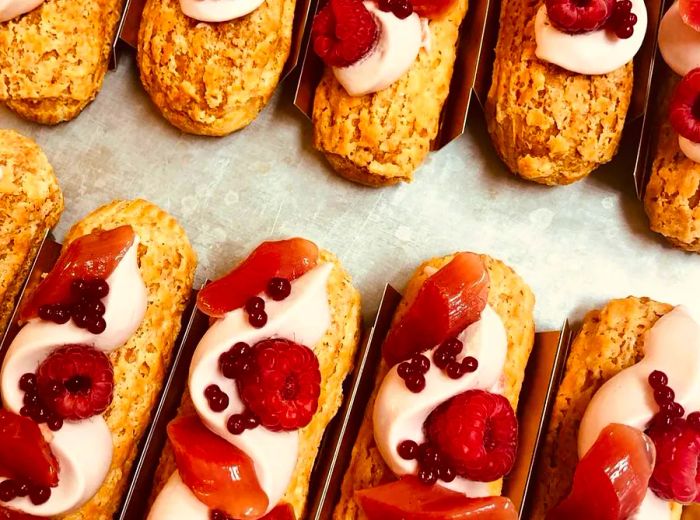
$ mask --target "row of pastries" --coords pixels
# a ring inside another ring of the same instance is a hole
[[[15,310],[19,289],[46,233],[56,224],[63,210],[63,198],[51,166],[36,143],[14,132],[0,129],[0,240],[7,245],[0,258],[0,335],[7,330],[11,314],[17,330],[7,337],[0,360],[0,516],[5,520],[109,520],[118,509],[174,351],[186,303],[190,298],[198,258],[184,230],[172,216],[146,200],[117,200],[98,208],[71,226],[55,264],[28,289]],[[343,403],[344,382],[352,369],[362,334],[360,294],[338,256],[301,237],[265,242],[230,259],[231,271],[199,290],[195,307],[208,318],[208,329],[197,339],[180,408],[167,426],[167,441],[150,488],[136,491],[149,495],[147,520],[297,520],[308,514],[311,477],[325,430]],[[523,278],[501,261],[485,254],[460,251],[424,261],[408,280],[383,344],[370,395],[357,436],[341,438],[353,451],[331,511],[335,520],[448,520],[452,519],[515,520],[519,512],[502,487],[517,462],[520,421],[534,411],[518,408],[535,343],[534,294]],[[700,309],[629,296],[588,312],[573,343],[549,421],[531,493],[529,519],[672,520],[697,518],[700,488]]]
[[[496,151],[510,171],[528,180],[548,185],[564,185],[580,180],[612,159],[618,151],[633,91],[634,59],[647,35],[648,15],[644,0],[549,0],[545,1],[503,0],[492,79],[485,105],[487,124]],[[382,0],[378,2],[355,0],[330,0],[321,4],[312,24],[310,49],[324,64],[323,76],[315,89],[313,108],[313,143],[337,173],[353,181],[372,186],[384,186],[411,180],[427,156],[440,128],[441,115],[450,91],[455,60],[468,5],[467,0]],[[242,128],[254,120],[275,91],[290,51],[296,2],[287,0],[147,0],[139,30],[137,58],[142,85],[165,118],[183,132],[220,137]],[[65,0],[7,0],[0,7],[0,100],[21,116],[47,125],[74,119],[99,92],[106,72],[111,42],[124,5],[123,0],[75,1]],[[665,107],[652,149],[653,164],[644,203],[652,229],[666,237],[674,246],[690,251],[700,251],[698,193],[700,186],[700,113],[697,109],[700,44],[695,1],[674,2],[664,17],[657,35],[661,54],[670,67],[660,101]]]

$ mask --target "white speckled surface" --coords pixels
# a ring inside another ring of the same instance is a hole
[[[414,267],[423,259],[461,249],[485,252],[500,258],[516,268],[536,292],[538,329],[558,328],[565,316],[580,319],[585,311],[614,296],[645,295],[673,303],[694,303],[700,294],[700,257],[674,250],[650,232],[640,203],[635,198],[631,175],[624,171],[600,173],[573,186],[553,189],[525,183],[510,175],[495,156],[480,119],[472,122],[467,134],[430,158],[411,185],[376,190],[357,186],[337,178],[310,145],[310,123],[291,105],[292,84],[286,84],[258,120],[247,129],[226,138],[196,138],[181,133],[163,121],[140,86],[132,56],[125,55],[117,72],[108,74],[103,91],[76,121],[53,128],[28,123],[0,107],[0,127],[14,128],[39,141],[55,168],[65,194],[67,207],[56,233],[59,240],[73,222],[99,205],[116,198],[146,197],[176,215],[184,224],[200,256],[199,279],[221,275],[264,238],[300,234],[339,254],[363,293],[366,319],[375,312],[384,282],[389,281],[401,287]]]

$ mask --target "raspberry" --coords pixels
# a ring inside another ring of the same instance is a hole
[[[370,52],[377,42],[379,31],[378,25],[373,16],[366,8],[361,0],[330,0],[326,6],[318,12],[315,18],[312,29],[313,46],[316,53],[327,65],[337,67],[346,67],[358,61]]]
[[[317,409],[320,392],[321,377],[318,360],[312,350],[307,347],[285,339],[267,339],[256,344],[249,355],[250,368],[236,380],[241,398],[247,407],[260,421],[261,425],[272,431],[290,431],[306,426],[311,420]]]
[[[554,26],[564,32],[572,34],[591,32],[602,28],[608,21],[613,14],[615,5],[615,0],[545,0],[546,7],[548,16]]]
[[[487,482],[494,481],[509,473],[514,464],[518,440],[518,428],[516,416],[508,400],[503,396],[480,390],[471,390],[456,396],[433,411],[426,421],[424,428],[427,436],[447,461],[456,474],[471,480]]]
[[[113,369],[109,358],[102,352],[86,345],[67,345],[55,351],[47,357],[37,370],[37,383],[40,396],[50,409],[63,419],[74,420],[86,419],[104,412],[112,402],[114,384],[113,379]]]
[[[662,427],[654,426],[646,432],[653,439],[656,449],[656,465],[648,486],[662,499],[675,501],[685,505],[700,499],[700,475],[698,471],[700,454],[700,432],[683,419],[676,419],[670,426]]]
[[[633,5],[631,0],[617,0],[614,7],[612,16],[608,19],[607,26],[611,31],[615,33],[618,38],[623,39],[628,39],[633,35],[635,26],[638,20],[637,15],[631,12]]]
[[[671,124],[677,133],[695,143],[700,143],[700,67],[690,71],[681,81],[676,88],[671,100],[670,109],[670,120]]]

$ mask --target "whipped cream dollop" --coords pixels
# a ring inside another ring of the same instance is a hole
[[[180,0],[180,5],[182,10],[185,15],[196,20],[204,22],[223,22],[242,17],[252,12],[262,5],[265,0]]]
[[[696,31],[682,21],[678,1],[669,8],[663,18],[659,28],[658,40],[659,48],[664,60],[677,75],[684,76],[694,68],[700,67],[700,32]]]
[[[381,455],[394,474],[398,476],[417,473],[417,461],[403,459],[397,452],[398,445],[404,440],[412,440],[419,444],[425,442],[423,424],[434,409],[451,398],[469,390],[478,389],[501,393],[503,370],[507,355],[507,333],[500,317],[488,304],[482,312],[479,320],[467,327],[457,338],[464,344],[462,357],[473,356],[478,360],[478,368],[475,372],[465,374],[459,379],[451,379],[432,362],[435,348],[425,354],[431,361],[430,369],[425,375],[426,389],[419,393],[412,393],[398,374],[398,365],[393,366],[384,379],[378,392],[373,413],[374,438]],[[451,482],[440,482],[441,486],[463,493],[471,497],[490,496],[488,483],[470,481],[458,476]]]
[[[413,64],[422,48],[430,49],[430,30],[427,19],[422,19],[415,13],[404,19],[400,19],[390,12],[383,12],[373,1],[365,1],[364,5],[374,17],[379,26],[379,38],[374,48],[361,60],[347,67],[333,67],[333,74],[350,96],[361,96],[385,89],[404,75]]]
[[[700,143],[696,143],[680,135],[678,137],[679,143],[679,147],[683,154],[688,158],[694,162],[700,163]]]
[[[26,373],[35,373],[44,359],[56,349],[68,344],[87,345],[108,353],[122,346],[136,331],[142,322],[147,306],[147,290],[139,270],[137,254],[139,241],[137,236],[133,243],[107,280],[110,288],[109,294],[104,298],[106,329],[102,334],[96,335],[77,327],[72,320],[62,325],[34,318],[21,329],[8,349],[0,374],[0,389],[5,409],[18,414],[23,405],[24,394],[19,388],[19,379]],[[63,427],[58,432],[52,432],[42,426],[42,431],[59,464],[59,483],[46,503],[36,506],[27,498],[18,498],[2,505],[38,517],[51,517],[68,513],[80,507],[93,497],[102,485],[111,466],[113,449],[112,434],[101,414],[82,421],[64,421]]]
[[[29,12],[40,6],[43,2],[43,0],[0,0],[0,23],[8,21],[21,15]]]
[[[593,75],[607,74],[623,66],[632,60],[641,47],[645,37],[648,21],[647,12],[644,0],[632,0],[632,13],[636,14],[638,19],[632,36],[627,39],[620,39],[612,32],[605,29],[579,34],[569,34],[556,28],[549,19],[545,5],[541,6],[537,13],[535,23],[536,55],[539,59],[559,66],[574,73]]]
[[[686,306],[678,306],[658,320],[647,333],[644,342],[644,358],[638,363],[620,372],[600,387],[591,400],[580,424],[578,442],[579,457],[583,456],[594,444],[602,430],[611,423],[621,423],[643,431],[658,410],[647,378],[655,370],[663,371],[667,375],[677,401],[688,411],[700,410],[700,326]],[[658,502],[658,497],[648,494],[635,518],[639,520],[661,520],[671,517],[670,505],[666,507],[667,514],[659,516],[658,512],[663,509]]]
[[[235,382],[225,378],[219,368],[219,357],[239,341],[252,345],[269,338],[284,338],[309,346],[314,346],[323,338],[331,323],[331,318],[327,290],[328,279],[333,268],[333,263],[323,263],[292,282],[290,295],[282,301],[274,301],[263,293],[259,295],[265,302],[265,308],[269,318],[264,328],[253,328],[243,308],[231,311],[211,326],[196,348],[190,368],[189,389],[197,413],[207,428],[248,455],[253,462],[258,481],[269,500],[268,512],[280,502],[292,478],[298,455],[299,431],[273,432],[261,426],[237,435],[230,434],[226,426],[227,419],[233,414],[244,412],[245,407],[239,396]],[[176,471],[155,501],[148,516],[148,520],[172,520],[174,511],[178,511],[178,517],[194,520],[209,520],[209,511],[184,484]],[[229,395],[229,405],[222,413],[212,412],[204,395],[205,389],[215,383]]]

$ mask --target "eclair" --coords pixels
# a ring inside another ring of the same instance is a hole
[[[327,65],[315,93],[312,119],[314,147],[323,153],[334,170],[343,177],[362,184],[378,187],[411,180],[414,172],[424,161],[439,130],[441,112],[450,90],[460,26],[467,12],[467,0],[441,0],[434,2],[419,0],[381,0],[377,2],[356,0],[331,0],[316,14],[312,34],[313,49]]]
[[[45,235],[58,221],[63,209],[63,197],[53,170],[46,156],[35,142],[13,131],[0,129],[0,243],[4,244],[3,251],[0,255],[0,338],[2,337],[15,305],[16,298]]]
[[[100,89],[107,70],[111,46],[124,4],[124,0],[0,0],[0,101],[24,118],[43,124],[55,124],[73,119],[94,99]]]
[[[181,317],[192,287],[196,257],[184,232],[174,218],[147,201],[115,201],[89,214],[69,231],[56,266],[25,296],[17,314],[22,327],[5,352],[0,373],[0,392],[3,406],[0,410],[0,517],[18,518],[87,519],[111,520],[121,501],[140,442],[161,387],[180,327]]]
[[[529,287],[513,270],[498,260],[473,253],[457,254],[429,260],[421,265],[410,279],[382,349],[383,358],[377,372],[375,387],[357,438],[333,516],[335,520],[397,520],[405,518],[483,518],[516,519],[518,515],[511,501],[501,495],[502,479],[512,469],[517,449],[518,425],[515,413],[527,363],[534,341],[534,297]]]
[[[343,397],[342,384],[351,369],[360,334],[360,296],[337,258],[306,239],[296,238],[274,242],[264,242],[226,276],[206,286],[198,295],[197,308],[211,318],[212,324],[197,345],[190,366],[187,391],[177,417],[167,426],[168,442],[157,471],[148,520],[170,520],[183,517],[189,520],[266,519],[304,519],[311,473],[325,428],[338,410]]]
[[[697,314],[686,306],[674,306],[645,298],[630,297],[610,302],[601,309],[589,312],[571,348],[564,377],[558,391],[540,464],[540,474],[535,482],[533,519],[595,518],[605,520],[678,520],[681,516],[681,504],[689,504],[700,500],[696,471],[700,449],[700,325]]]
[[[659,48],[664,59],[673,72],[663,77],[661,95],[664,108],[657,140],[653,145],[653,163],[644,198],[644,204],[652,230],[662,235],[674,246],[691,252],[700,252],[700,215],[698,191],[700,187],[700,97],[700,16],[689,8],[687,2],[675,2],[664,15],[659,31]]]
[[[182,131],[198,135],[222,136],[243,128],[253,121],[268,102],[278,83],[290,51],[296,0],[148,0],[144,9],[138,39],[138,62],[142,84],[156,106],[167,120]]]
[[[601,165],[610,161],[617,151],[630,102],[633,85],[633,58],[643,43],[647,26],[647,11],[643,0],[548,0],[544,1],[506,0],[501,6],[500,27],[491,85],[485,106],[488,129],[497,153],[511,171],[525,179],[548,185],[570,184],[585,177]]]

